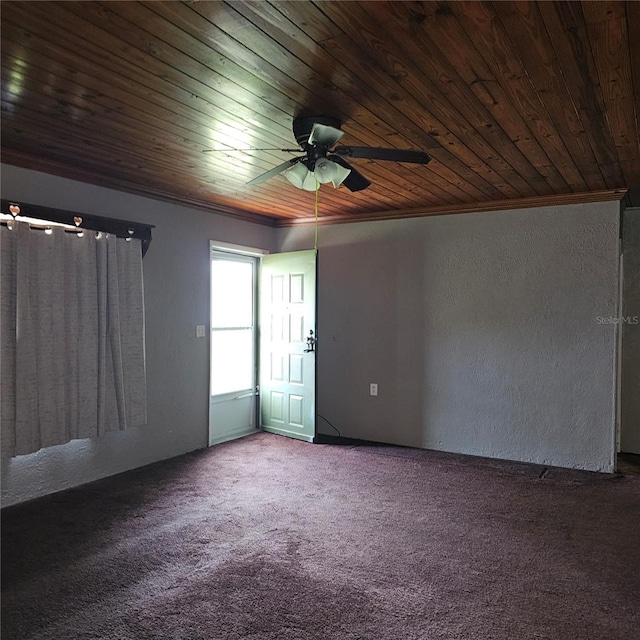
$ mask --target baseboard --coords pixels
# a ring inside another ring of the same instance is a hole
[[[364,445],[371,446],[383,446],[387,447],[398,446],[384,443],[379,443],[367,440],[319,433],[317,433],[313,443],[320,444],[345,445],[360,446]]]

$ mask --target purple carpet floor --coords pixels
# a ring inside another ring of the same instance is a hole
[[[611,476],[384,446],[314,445],[267,434],[259,434],[6,509],[2,513],[2,639],[247,640],[485,640],[629,640],[640,638],[640,475]]]

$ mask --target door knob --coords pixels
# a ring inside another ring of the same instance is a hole
[[[305,353],[310,352],[314,352],[315,350],[315,345],[317,341],[317,339],[315,338],[313,330],[309,330],[309,334],[306,339],[307,348],[303,350]]]

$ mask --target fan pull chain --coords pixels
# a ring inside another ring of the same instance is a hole
[[[319,188],[320,184],[316,178],[315,201],[315,239],[314,248],[317,253],[318,247],[318,196]]]

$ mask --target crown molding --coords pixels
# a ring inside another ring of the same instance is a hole
[[[434,207],[405,209],[396,211],[390,210],[319,217],[318,224],[322,225],[399,219],[420,217],[474,213],[514,209],[519,209],[612,201],[619,201],[626,197],[627,188],[576,193],[557,194],[514,199],[500,200]],[[298,226],[315,225],[316,221],[315,217],[306,217],[290,219],[279,219],[275,225],[279,228]]]

